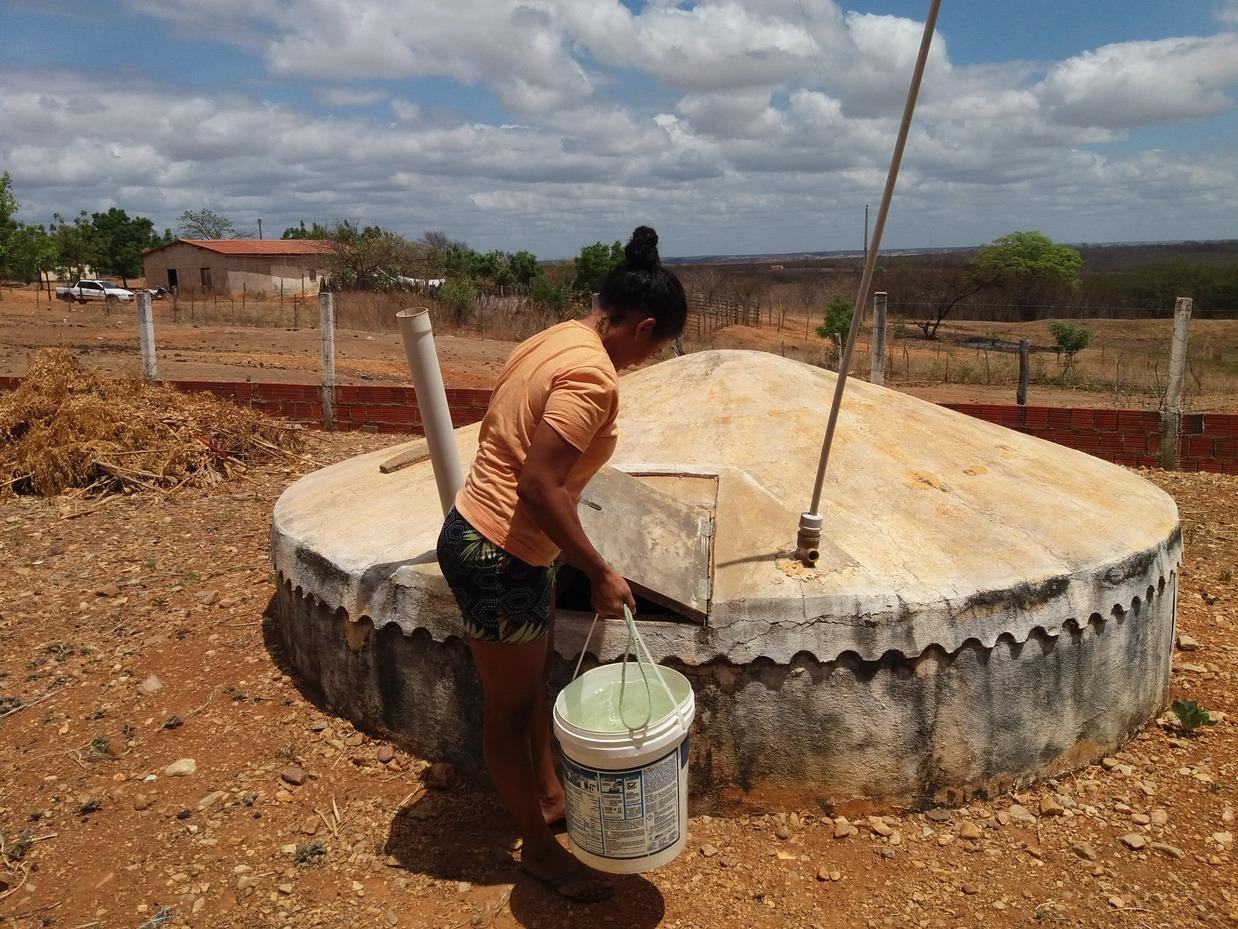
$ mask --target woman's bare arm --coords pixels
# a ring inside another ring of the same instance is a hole
[[[567,489],[567,479],[582,454],[546,422],[541,422],[536,429],[522,469],[517,488],[518,498],[528,506],[541,529],[562,551],[568,563],[584,572],[591,582],[593,608],[600,614],[608,616],[621,615],[624,603],[634,610],[636,602],[626,581],[605,562],[589,539],[580,523],[575,503]]]

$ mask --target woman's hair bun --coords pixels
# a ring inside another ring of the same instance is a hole
[[[652,270],[662,266],[658,250],[658,235],[653,228],[646,226],[639,226],[634,231],[624,250],[627,264],[632,270]]]

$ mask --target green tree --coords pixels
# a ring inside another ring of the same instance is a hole
[[[1021,285],[1049,282],[1076,286],[1083,263],[1080,252],[1068,246],[1054,243],[1050,238],[1037,231],[1017,231],[998,238],[978,251],[974,264],[976,272],[984,279],[1002,283]]]
[[[401,236],[377,226],[359,227],[350,221],[340,220],[332,226],[327,237],[331,241],[332,261],[331,289],[343,290],[394,291],[404,288],[405,283],[401,278],[415,276],[421,257],[418,247]]]
[[[590,294],[598,291],[604,279],[609,273],[624,257],[623,245],[617,239],[610,247],[600,242],[582,247],[580,254],[574,260],[575,273],[572,284],[572,290],[580,294]]]
[[[448,279],[439,289],[437,295],[438,299],[448,305],[452,310],[457,324],[462,324],[478,299],[479,291],[475,282],[468,277],[459,276]]]
[[[330,237],[328,228],[315,221],[308,229],[302,219],[298,226],[285,228],[280,239],[287,240],[327,239]]]
[[[563,318],[569,307],[569,294],[567,288],[561,284],[550,281],[543,275],[538,275],[532,282],[529,295],[532,300],[545,306],[554,312],[557,318]]]
[[[41,225],[19,224],[8,238],[5,274],[27,283],[37,281],[42,285],[45,273],[55,268],[58,256],[58,249],[55,241]]]
[[[235,238],[239,237],[232,221],[207,208],[199,210],[186,210],[180,215],[179,230],[184,238],[196,240],[213,240]]]
[[[91,220],[95,237],[94,247],[97,257],[97,268],[102,273],[120,277],[126,287],[130,277],[140,276],[142,272],[142,251],[162,244],[151,220],[141,216],[129,217],[123,209],[114,207],[103,213],[92,213]]]
[[[1090,344],[1092,336],[1092,331],[1083,326],[1078,326],[1062,321],[1054,321],[1049,322],[1049,329],[1054,338],[1058,353],[1066,355],[1066,369],[1070,369],[1073,365],[1077,353],[1087,348]]]
[[[819,338],[829,338],[839,350],[843,347],[852,322],[854,309],[852,301],[841,295],[836,295],[826,306],[823,323],[816,331]]]
[[[492,251],[487,253],[472,252],[469,257],[467,272],[467,276],[481,280],[486,280],[498,283],[502,261],[501,253],[497,251]]]
[[[2,267],[9,237],[18,226],[15,216],[20,210],[20,206],[12,190],[12,180],[8,171],[4,171],[0,176],[0,267]]]
[[[527,286],[532,284],[538,276],[540,269],[535,254],[521,249],[508,257],[508,267],[513,281],[518,284]]]
[[[53,213],[53,222],[49,229],[49,233],[55,242],[57,254],[55,268],[59,274],[79,279],[86,276],[87,271],[94,268],[98,260],[97,246],[94,228],[87,213],[83,209],[71,222],[59,213]]]

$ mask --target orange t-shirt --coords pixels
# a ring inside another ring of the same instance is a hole
[[[526,504],[517,497],[517,486],[536,427],[545,420],[562,438],[583,454],[568,476],[567,489],[577,502],[584,487],[612,455],[617,441],[616,421],[618,410],[617,373],[595,329],[578,321],[570,321],[552,327],[518,345],[504,367],[481,424],[477,455],[455,503],[457,511],[487,539],[523,561],[540,566],[550,565],[560,552],[556,545],[544,534]]]

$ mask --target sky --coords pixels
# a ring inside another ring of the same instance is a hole
[[[865,203],[876,212],[928,6],[925,0],[215,0],[0,0],[0,171],[8,170],[26,222],[118,206],[174,230],[183,210],[209,208],[230,218],[240,231],[272,237],[299,221],[375,223],[414,238],[433,228],[481,249],[531,250],[543,258],[570,257],[585,243],[624,239],[638,223],[658,228],[664,256],[776,253],[861,248]],[[972,246],[1017,229],[1038,229],[1062,242],[1095,242],[1238,238],[1238,0],[944,0],[884,242],[886,248]]]

